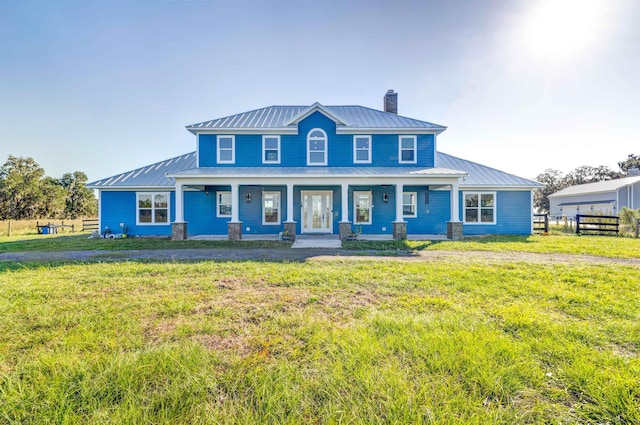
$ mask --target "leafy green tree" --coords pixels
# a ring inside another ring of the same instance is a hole
[[[592,166],[579,166],[565,177],[566,179],[567,186],[583,184],[602,181],[609,180],[621,177],[620,173],[616,172],[605,166],[594,167]]]
[[[50,177],[44,177],[40,182],[42,194],[37,210],[37,218],[66,218],[65,213],[65,192],[58,180]]]
[[[64,211],[66,218],[76,218],[80,216],[95,216],[97,213],[97,202],[92,191],[85,186],[88,179],[85,173],[80,171],[76,171],[72,173],[65,173],[59,181],[60,186],[64,189],[65,206]]]
[[[548,169],[536,177],[536,181],[537,181],[545,185],[545,187],[538,189],[534,192],[534,207],[538,210],[548,212],[549,210],[549,201],[548,196],[568,186],[566,178],[560,170]]]
[[[619,166],[624,175],[626,175],[626,174],[630,168],[640,168],[640,155],[629,154],[627,159],[623,161],[618,162],[618,166]]]
[[[0,218],[5,219],[28,219],[37,218],[43,198],[43,191],[40,183],[44,176],[44,170],[31,157],[25,158],[9,155],[7,160],[0,168]]]

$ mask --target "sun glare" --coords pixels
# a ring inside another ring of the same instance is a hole
[[[607,26],[607,2],[600,0],[542,0],[533,2],[526,2],[527,11],[522,26],[518,29],[523,32],[520,41],[525,51],[537,60],[554,62],[573,59],[577,56],[585,53],[596,44]]]

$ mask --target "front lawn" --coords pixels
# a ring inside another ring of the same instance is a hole
[[[73,264],[0,263],[0,422],[27,424],[57,423],[252,424],[349,423],[447,424],[586,423],[640,424],[640,267],[605,264],[543,264],[463,259],[459,261],[315,260],[304,262],[136,262]]]

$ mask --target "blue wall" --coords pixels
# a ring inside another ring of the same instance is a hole
[[[496,212],[497,222],[495,225],[474,224],[465,224],[463,227],[463,235],[470,235],[499,234],[531,234],[531,223],[533,211],[531,204],[531,193],[528,189],[524,191],[497,191],[497,208]],[[464,206],[463,201],[463,190],[460,193],[460,218],[464,219],[463,210]]]
[[[113,232],[117,234],[121,233],[120,223],[125,223],[128,227],[128,234],[132,235],[151,236],[171,236],[171,222],[175,221],[175,197],[174,192],[170,192],[170,222],[166,224],[142,225],[136,225],[136,216],[137,212],[136,201],[136,191],[101,191],[100,199],[101,223],[101,232],[103,233],[107,225]],[[168,192],[166,191],[147,191],[150,192]],[[138,191],[142,193],[146,191]]]
[[[216,135],[208,134],[199,134],[199,167],[298,167],[307,165],[307,133],[314,128],[321,128],[327,133],[328,141],[328,166],[339,167],[364,167],[371,166],[396,167],[400,166],[415,167],[434,167],[434,136],[430,134],[417,136],[418,146],[418,164],[398,164],[398,135],[372,135],[372,164],[353,164],[353,135],[336,135],[336,123],[319,112],[315,112],[298,124],[298,135],[281,135],[281,164],[262,164],[262,135],[235,135],[235,164],[217,164],[216,151]]]

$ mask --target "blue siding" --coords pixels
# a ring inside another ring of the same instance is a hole
[[[463,235],[470,235],[499,234],[531,234],[532,209],[531,200],[531,190],[524,191],[497,191],[497,208],[496,215],[497,221],[496,225],[468,224],[463,225]],[[460,210],[461,218],[464,218],[463,211],[463,191],[460,192]]]
[[[286,219],[286,205],[287,200],[286,191],[286,186],[241,186],[239,192],[240,196],[239,211],[243,234],[276,234],[284,230],[284,222]],[[280,221],[277,225],[271,224],[268,225],[262,224],[263,214],[263,204],[262,195],[263,191],[272,192],[280,192]],[[247,194],[251,194],[251,201],[247,203],[246,198]]]
[[[429,134],[417,136],[418,152],[418,164],[398,164],[398,135],[372,135],[372,164],[353,164],[353,135],[336,135],[336,123],[319,112],[315,112],[300,122],[298,126],[298,135],[281,135],[281,164],[262,164],[262,135],[235,135],[235,164],[216,164],[216,135],[204,134],[199,135],[199,167],[254,167],[258,166],[269,167],[294,167],[307,165],[307,133],[314,128],[321,128],[327,133],[328,141],[328,166],[337,167],[369,166],[373,165],[395,167],[402,166],[417,167],[415,166],[433,167],[435,150],[434,135]]]
[[[125,223],[128,227],[128,234],[134,236],[171,236],[171,222],[175,221],[175,197],[174,192],[170,192],[170,223],[154,225],[136,225],[136,216],[137,212],[136,199],[136,191],[101,191],[100,200],[102,233],[107,225],[114,233],[121,233],[120,227],[120,223]],[[146,191],[138,191],[141,193]]]
[[[446,234],[447,228],[446,222],[450,220],[450,192],[445,190],[433,191],[428,191],[428,204],[426,201],[426,195],[427,191],[426,187],[414,187],[408,186],[404,188],[404,192],[417,192],[417,217],[413,218],[407,217],[403,219],[407,222],[407,234]]]

